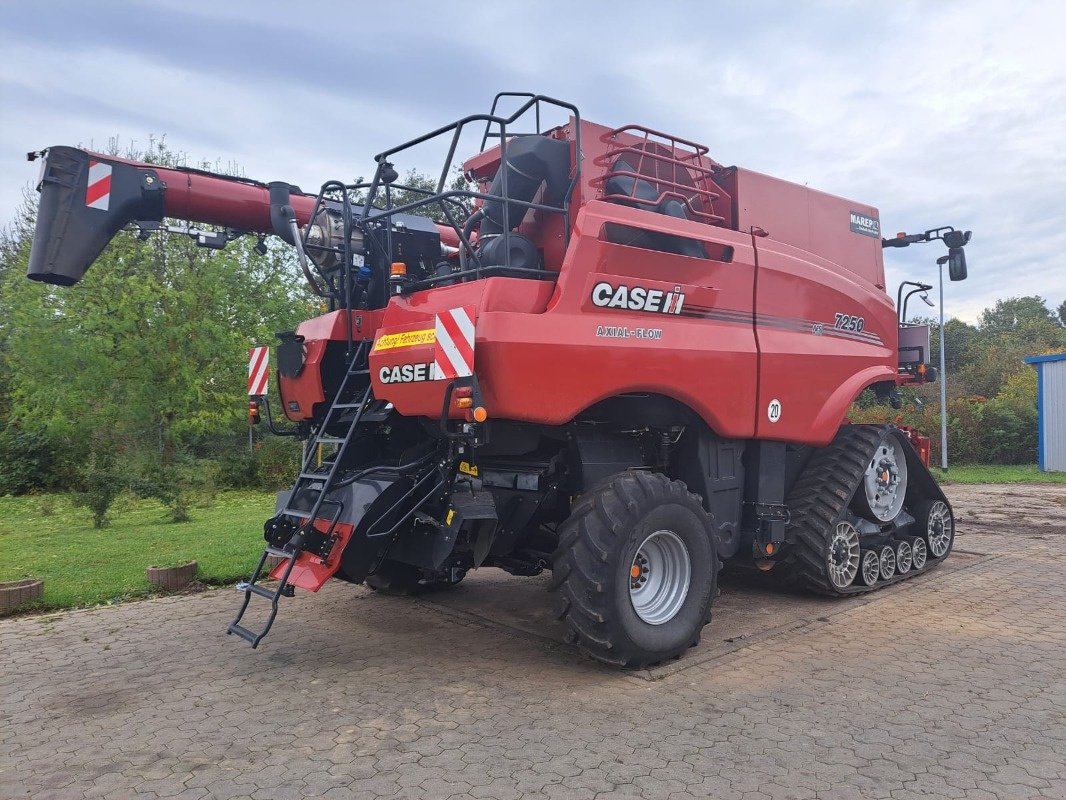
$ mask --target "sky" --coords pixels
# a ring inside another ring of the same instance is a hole
[[[371,175],[374,154],[463,116],[485,112],[497,91],[531,91],[571,101],[587,119],[613,126],[638,123],[706,144],[716,161],[752,169],[878,207],[885,235],[950,225],[974,232],[967,251],[970,279],[945,287],[946,313],[973,322],[996,298],[1040,294],[1056,308],[1066,294],[1066,3],[989,0],[919,2],[610,2],[311,2],[164,0],[141,2],[5,0],[0,9],[0,224],[12,218],[37,170],[24,154],[56,143],[102,147],[112,138],[136,147],[160,137],[190,160],[239,165],[245,175],[264,181],[287,180],[311,191],[327,180]],[[935,283],[940,244],[885,251],[890,291],[903,278]],[[399,163],[400,169],[439,170],[435,151],[422,163]]]

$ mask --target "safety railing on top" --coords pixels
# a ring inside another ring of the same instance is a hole
[[[603,159],[610,167],[605,174],[593,181],[593,185],[605,190],[603,199],[654,208],[670,197],[685,205],[692,219],[714,225],[723,225],[727,218],[715,211],[715,204],[723,198],[715,189],[713,177],[718,166],[708,155],[709,149],[703,145],[639,125],[629,125],[609,131],[605,136],[610,145]],[[612,178],[632,178],[632,188],[628,193],[610,192],[608,188]],[[638,181],[651,185],[657,194],[653,197],[637,197]],[[624,134],[636,137],[640,142],[626,144],[619,138]]]
[[[471,232],[463,223],[470,219],[466,202],[497,200],[502,204],[504,230],[510,230],[510,210],[512,206],[520,208],[523,215],[531,209],[558,214],[569,220],[571,199],[580,179],[580,112],[575,105],[542,95],[519,93],[499,93],[494,99],[491,113],[468,116],[374,156],[377,166],[373,180],[367,184],[351,185],[349,189],[366,191],[359,223],[369,237],[385,236],[384,248],[391,253],[392,225],[384,224],[388,218],[400,213],[417,213],[419,209],[435,208],[455,232],[460,243],[460,270],[445,276],[419,281],[408,285],[409,290],[425,288],[439,282],[485,277],[495,271],[527,274],[531,277],[553,277],[554,271],[538,269],[517,269],[504,266],[485,267],[471,242]],[[490,138],[499,139],[500,163],[506,163],[508,139],[521,134],[514,133],[514,124],[531,116],[540,135],[542,105],[570,112],[574,119],[575,158],[571,166],[569,183],[560,205],[553,205],[511,198],[507,186],[508,169],[502,171],[501,194],[496,196],[477,191],[445,188],[455,162],[456,151],[463,132],[471,125],[485,123],[485,131],[481,139],[482,152]],[[409,187],[395,187],[426,195],[419,199],[394,207],[388,201],[389,183],[383,179],[394,171],[392,160],[398,153],[450,133],[451,137],[446,158],[434,191]],[[506,97],[526,97],[526,101],[507,117],[496,114],[500,100]],[[375,204],[384,185],[386,195],[384,207]],[[566,242],[570,241],[570,225],[564,226]],[[455,214],[461,210],[465,218],[461,221]]]

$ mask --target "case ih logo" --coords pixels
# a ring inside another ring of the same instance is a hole
[[[638,286],[632,287],[623,284],[616,286],[606,282],[599,282],[594,286],[591,296],[593,304],[599,307],[667,314],[681,314],[685,296],[678,285],[672,292]]]
[[[865,215],[861,213],[852,211],[850,214],[850,231],[877,238],[881,237],[878,219]]]

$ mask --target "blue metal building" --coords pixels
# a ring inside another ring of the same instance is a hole
[[[1038,382],[1038,440],[1039,466],[1042,471],[1066,471],[1066,352],[1051,355],[1030,357],[1024,361],[1037,369]]]

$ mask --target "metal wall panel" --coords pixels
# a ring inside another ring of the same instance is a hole
[[[1044,362],[1037,365],[1043,371],[1042,380],[1043,450],[1044,462],[1043,466],[1046,471],[1066,471],[1066,360]]]

